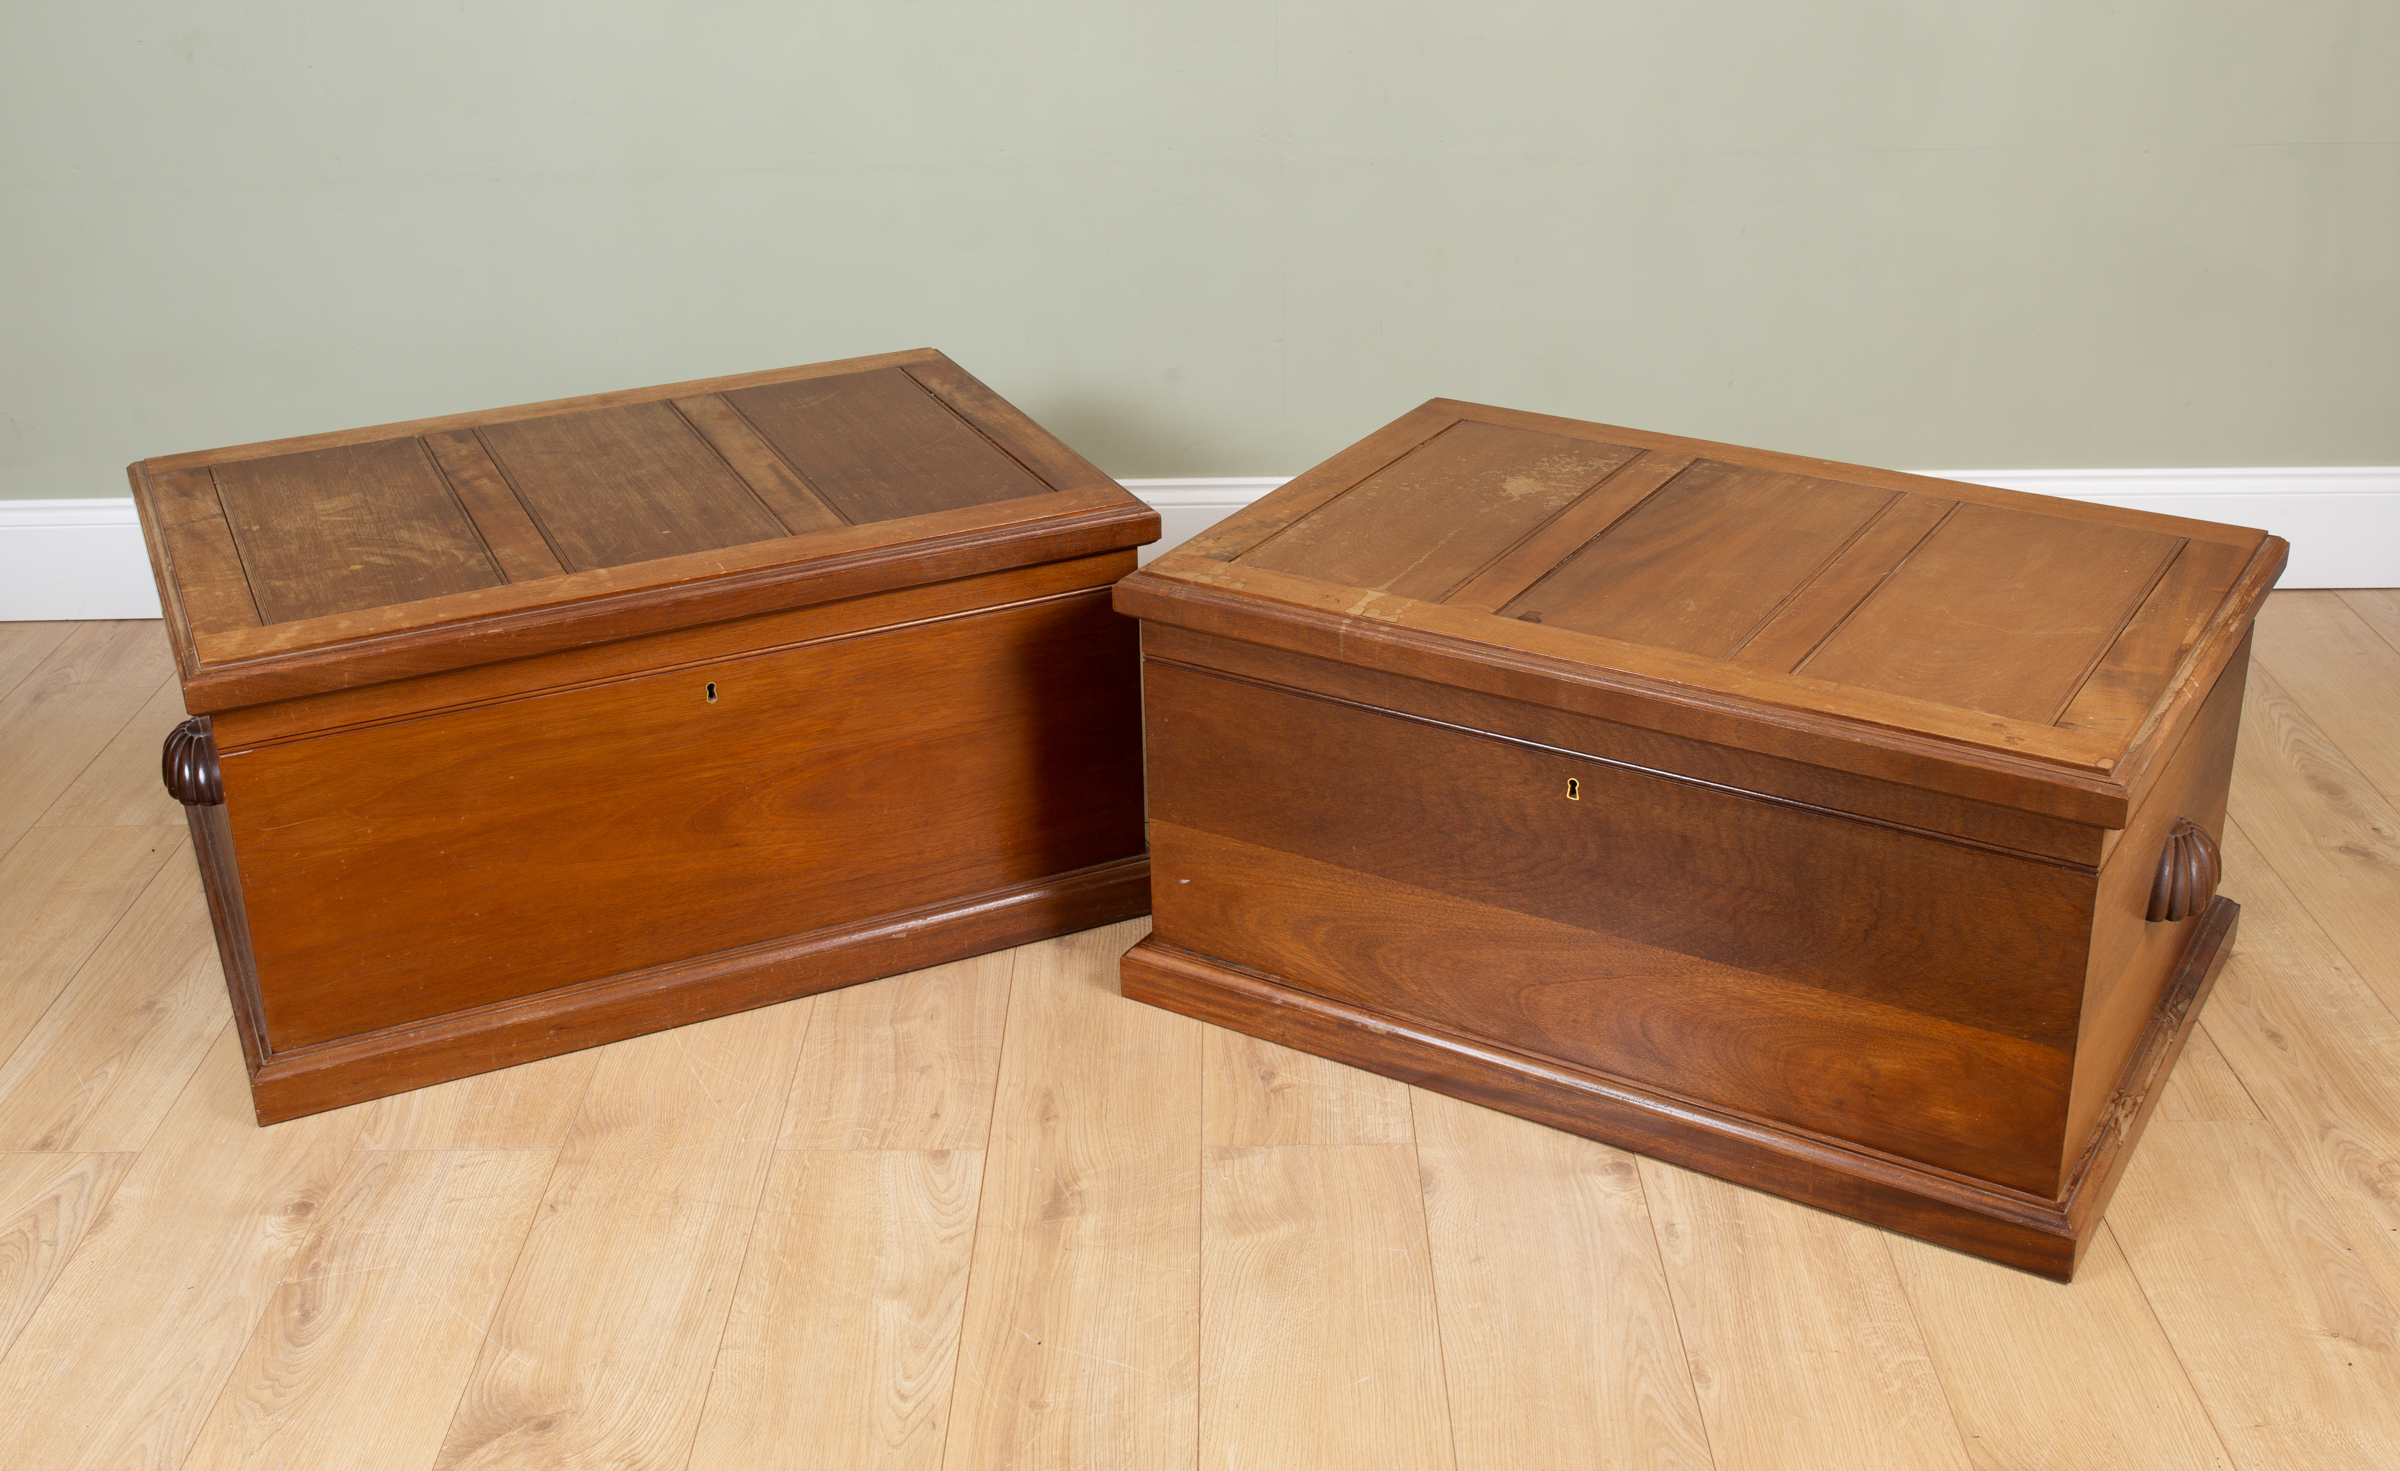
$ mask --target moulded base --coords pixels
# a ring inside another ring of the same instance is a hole
[[[2048,1200],[1818,1135],[1720,1111],[1625,1079],[1532,1058],[1480,1040],[1308,991],[1283,979],[1183,950],[1153,935],[1128,951],[1120,966],[1125,996],[2057,1280],[2070,1280],[2211,987],[2230,952],[2240,909],[2219,896],[2194,928],[2169,984],[2059,1200]]]

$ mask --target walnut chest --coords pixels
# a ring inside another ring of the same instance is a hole
[[[188,810],[262,1123],[1140,914],[1146,906],[1134,626],[1110,611],[1108,590],[1157,532],[1157,515],[940,354],[919,351],[142,461],[130,470],[191,720],[169,739],[164,774]]]
[[[1437,399],[1117,585],[1116,607],[1141,619],[1154,930],[1121,967],[1127,995],[2031,1270],[2069,1277],[2228,947],[2237,908],[2213,889],[2252,620],[2287,551],[2264,533]]]

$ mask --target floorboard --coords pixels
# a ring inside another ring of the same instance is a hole
[[[812,1003],[804,999],[610,1045],[600,1058],[434,1463],[438,1467],[684,1466],[698,1425],[720,1339],[754,1225],[783,1104]]]
[[[981,1150],[785,1152],[776,1158],[720,1350],[691,1465],[801,1471],[824,1466],[938,1471],[943,1458],[983,1164]]]
[[[425,1467],[438,1451],[470,1368],[482,1348],[497,1296],[524,1241],[554,1161],[548,1150],[469,1153],[355,1151],[210,1411],[183,1471],[282,1466],[328,1471]],[[416,1325],[409,1334],[388,1331],[395,1321]]]
[[[179,715],[158,624],[0,625],[0,1466],[157,1468],[526,1466],[1031,1468],[1380,1466],[1717,1468],[2311,1468],[2400,1466],[2400,593],[2275,594],[2262,625],[2224,843],[2224,891],[2244,905],[2239,940],[2076,1283],[2062,1287],[1134,1003],[1116,995],[1115,961],[1144,925],[1097,930],[261,1129],[254,1124],[181,812],[158,788],[157,741]]]
[[[1460,1471],[1511,1471],[1518,1467],[1582,1465],[1704,1469],[1712,1462],[1634,1155],[1421,1089],[1410,1090],[1446,1369],[1446,1391]]]
[[[149,622],[97,622],[76,625],[0,702],[0,851],[5,851],[52,806],[118,736],[173,670],[173,661],[158,624]]]
[[[179,1467],[344,1167],[359,1119],[346,1109],[262,1130],[256,1125],[238,1046],[228,1022],[205,1059],[0,1362],[0,1435],[0,1466],[66,1470]]]
[[[1970,1466],[1963,1435],[1883,1234],[1870,1227],[1645,1158],[1640,1173],[1713,1456],[1719,1468],[1777,1467],[1800,1471],[1933,1471]]]

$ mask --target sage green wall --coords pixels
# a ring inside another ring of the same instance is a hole
[[[1483,0],[1479,3],[629,3],[151,3],[10,5],[0,20],[0,495],[122,495],[121,465],[145,454],[927,344],[940,346],[1117,475],[1249,475],[1297,470],[1434,393],[1909,467],[2400,463],[2400,6],[2389,0],[2036,0],[1975,6],[1951,0]]]

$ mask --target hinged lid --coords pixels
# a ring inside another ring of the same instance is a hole
[[[1119,583],[1116,606],[1138,616],[2106,827],[2123,826],[2133,798],[2233,654],[2283,564],[2287,545],[2264,532],[1436,399]]]
[[[129,468],[190,710],[214,711],[1138,545],[1158,536],[1157,514],[938,352],[922,350],[145,460]]]

